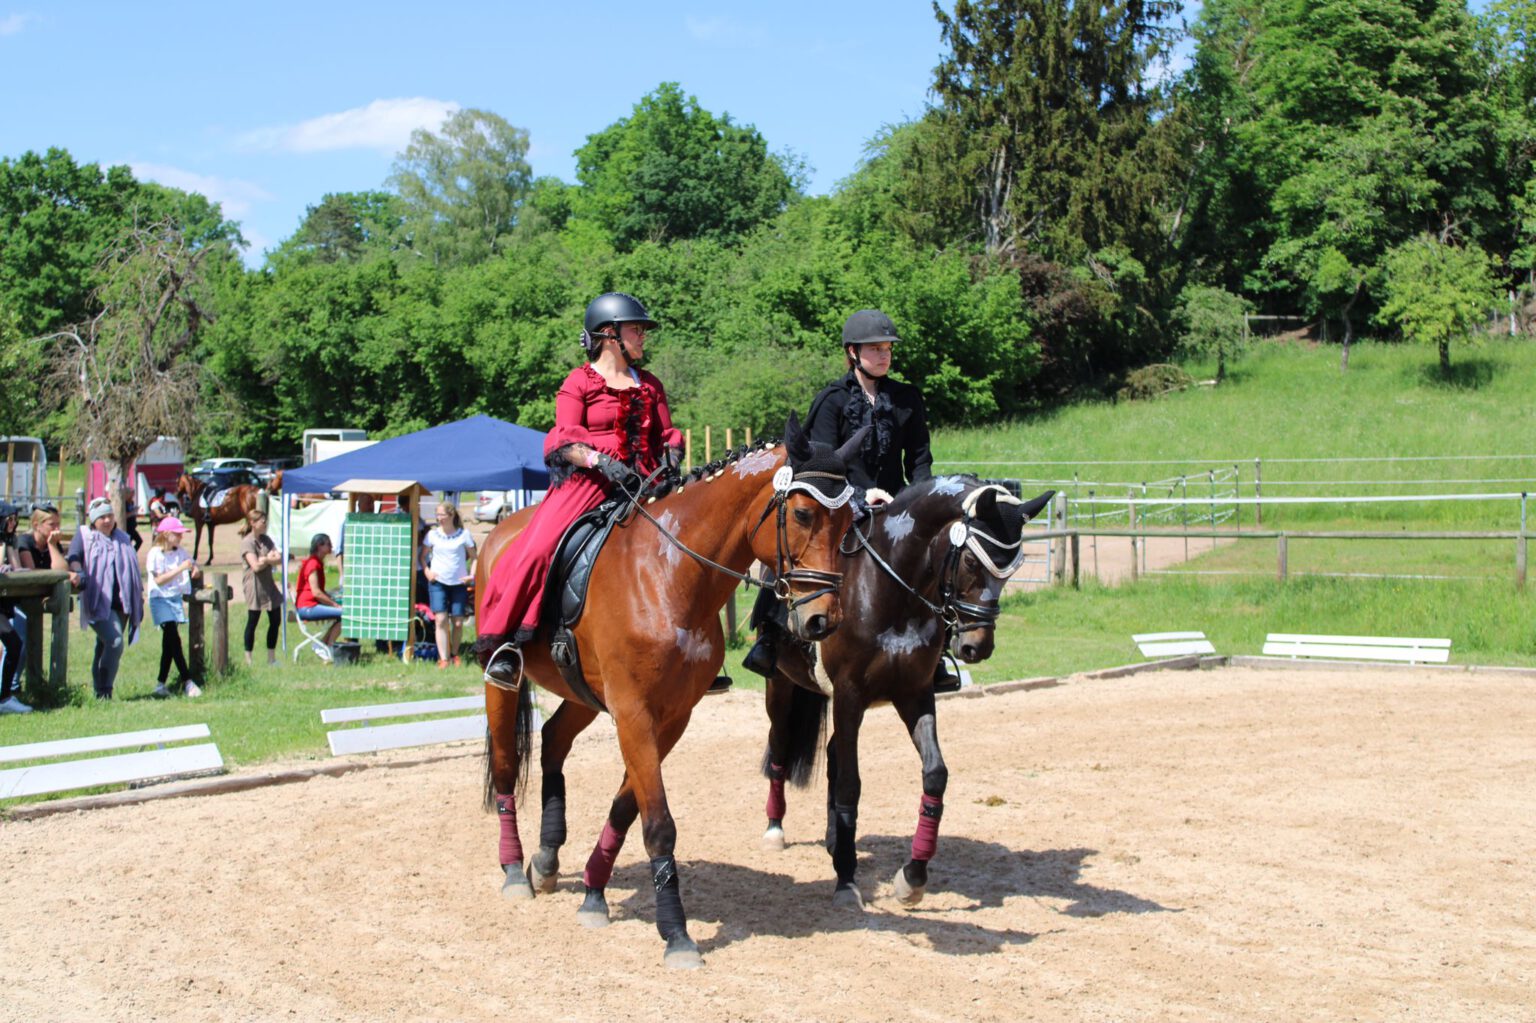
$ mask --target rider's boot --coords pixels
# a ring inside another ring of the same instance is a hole
[[[962,688],[962,680],[959,675],[949,670],[947,656],[941,656],[936,666],[933,683],[934,693],[942,693],[955,692]]]

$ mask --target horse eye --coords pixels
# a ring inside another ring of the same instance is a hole
[[[812,514],[809,509],[801,508],[794,509],[794,516],[797,524],[807,527],[811,525],[812,519]]]

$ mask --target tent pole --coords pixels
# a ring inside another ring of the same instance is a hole
[[[290,507],[290,494],[285,491],[283,497],[281,542],[282,546],[282,560],[283,604],[281,614],[282,647],[285,655],[288,651],[288,633],[287,626],[289,594],[288,586],[291,526]]]

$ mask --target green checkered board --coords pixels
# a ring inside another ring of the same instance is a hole
[[[370,514],[352,513],[345,519],[344,560],[343,636],[357,639],[406,640],[411,610],[410,591],[413,573],[412,527],[408,517],[400,514]]]

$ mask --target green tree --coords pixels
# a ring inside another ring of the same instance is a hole
[[[761,134],[752,126],[734,124],[728,114],[717,117],[701,107],[695,97],[685,96],[678,84],[668,82],[643,98],[629,115],[590,137],[576,153],[579,189],[574,198],[573,215],[600,225],[620,250],[627,251],[646,241],[733,237],[775,216],[800,192],[799,168],[788,158],[771,154]]]
[[[1225,380],[1228,361],[1242,350],[1244,316],[1248,310],[1248,303],[1239,296],[1220,288],[1201,285],[1190,285],[1181,292],[1177,321],[1180,331],[1179,350],[1186,356],[1217,359],[1217,381]]]
[[[390,181],[406,204],[406,225],[417,253],[442,266],[474,263],[500,250],[515,227],[533,176],[527,160],[528,134],[494,113],[468,108],[453,113],[436,133],[421,129],[414,131],[408,148],[397,158]]]
[[[1448,379],[1451,373],[1450,345],[1453,340],[1466,337],[1482,321],[1497,298],[1488,255],[1474,244],[1460,246],[1445,244],[1432,235],[1423,235],[1392,250],[1386,258],[1385,288],[1387,297],[1380,313],[1381,321],[1398,326],[1407,341],[1437,345],[1441,372]]]
[[[325,263],[358,260],[368,255],[395,251],[403,242],[407,209],[404,200],[389,192],[371,191],[351,193],[327,193],[319,204],[306,207],[305,217],[298,230],[280,246],[275,256],[277,261],[297,259]]]

